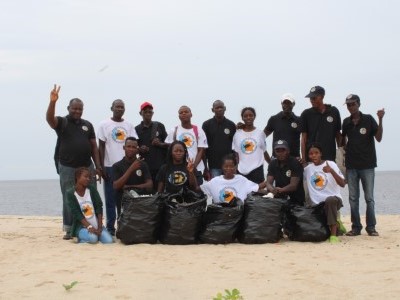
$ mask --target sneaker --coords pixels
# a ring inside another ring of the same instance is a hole
[[[373,230],[367,231],[368,235],[371,236],[379,236],[379,234],[375,229]]]
[[[330,236],[329,241],[331,244],[335,244],[340,242],[339,238],[336,236]]]
[[[338,231],[340,235],[343,235],[347,233],[347,231],[345,227],[340,219],[337,220],[338,227]]]
[[[71,240],[73,238],[70,233],[71,232],[66,232],[66,233],[63,237],[64,240]]]
[[[353,229],[346,233],[346,236],[356,236],[361,235],[361,232],[359,231],[357,231]]]

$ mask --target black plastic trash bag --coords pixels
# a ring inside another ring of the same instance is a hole
[[[263,198],[263,194],[255,193],[250,193],[245,201],[244,208],[243,226],[238,234],[238,238],[239,242],[248,244],[271,243],[278,242],[282,237],[282,225],[283,207],[287,204],[287,200],[276,198]]]
[[[165,200],[165,206],[162,223],[160,231],[160,241],[165,244],[182,245],[196,243],[198,240],[198,235],[201,228],[201,220],[206,207],[207,201],[206,195],[188,190],[187,190],[174,194],[164,194],[163,196]]]
[[[162,198],[156,195],[133,196],[129,191],[124,191],[122,199],[122,212],[120,218],[118,219],[116,236],[125,244],[148,243],[156,243],[158,239],[159,227],[162,217],[163,203]]]
[[[328,228],[326,217],[324,210],[324,203],[320,203],[320,204],[316,206],[311,208],[299,206],[294,206],[290,208],[287,214],[285,229],[288,235],[289,239],[294,241],[311,242],[316,242],[325,241],[329,237],[330,233],[329,226]]]
[[[244,209],[243,203],[240,199],[236,202],[236,206],[228,206],[221,204],[214,204],[208,205],[203,217],[202,230],[200,234],[200,241],[205,243],[214,244],[222,244],[234,242],[236,238],[238,229],[239,229],[243,215]]]

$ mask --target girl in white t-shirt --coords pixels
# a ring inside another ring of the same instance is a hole
[[[205,183],[200,186],[203,192],[212,197],[213,203],[228,203],[234,199],[238,198],[243,201],[244,201],[249,193],[258,191],[265,192],[267,191],[262,189],[266,188],[266,183],[264,182],[257,184],[249,180],[243,176],[237,173],[237,161],[235,155],[230,154],[223,157],[222,167],[223,175],[218,176]]]
[[[313,144],[309,147],[308,156],[311,163],[304,168],[304,180],[306,180],[307,185],[311,202],[315,205],[317,205],[324,202],[324,208],[327,219],[327,223],[330,229],[331,236],[329,241],[333,243],[340,242],[336,235],[337,235],[338,226],[340,231],[345,232],[344,226],[338,219],[338,212],[343,205],[341,197],[340,188],[345,186],[345,181],[343,175],[334,161],[322,160],[322,147],[317,144]]]
[[[265,181],[264,166],[263,168],[266,150],[266,138],[265,133],[254,126],[254,122],[256,115],[255,109],[251,107],[244,107],[241,112],[241,116],[244,123],[241,129],[238,129],[233,137],[232,148],[238,155],[238,172],[248,179],[256,183],[260,183]]]

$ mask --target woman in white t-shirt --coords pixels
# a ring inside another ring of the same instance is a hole
[[[237,161],[235,155],[231,154],[224,156],[222,166],[223,175],[218,176],[205,183],[200,186],[203,192],[212,197],[213,203],[228,203],[234,199],[237,198],[244,201],[249,193],[258,191],[265,192],[267,191],[262,189],[266,188],[266,183],[264,182],[257,184],[249,180],[243,176],[237,173]]]
[[[233,137],[232,145],[232,149],[237,153],[239,162],[238,167],[238,172],[248,179],[256,183],[260,183],[265,181],[264,166],[264,162],[266,150],[266,145],[265,141],[266,137],[263,131],[254,127],[254,121],[256,117],[256,110],[252,107],[246,107],[242,109],[241,115],[244,123],[241,129],[238,129]]]
[[[345,186],[345,180],[343,175],[334,161],[322,160],[322,147],[318,144],[315,143],[310,146],[308,152],[308,156],[311,163],[304,168],[304,180],[306,180],[310,198],[313,205],[317,205],[324,202],[324,208],[327,219],[327,223],[330,229],[330,242],[333,243],[340,242],[336,235],[337,235],[338,226],[340,231],[345,232],[345,228],[338,218],[338,212],[343,205],[340,190],[340,188]]]

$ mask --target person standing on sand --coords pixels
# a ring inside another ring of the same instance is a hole
[[[115,222],[117,217],[116,210],[116,205],[115,192],[113,188],[112,173],[112,168],[113,164],[122,159],[124,155],[123,145],[127,137],[132,136],[137,138],[137,134],[132,124],[124,120],[123,117],[125,110],[125,105],[123,101],[119,99],[113,101],[111,107],[112,117],[105,120],[100,123],[98,131],[98,136],[100,160],[102,169],[102,173],[106,210],[106,215],[107,219],[106,224],[106,228],[110,234],[115,235]]]
[[[63,238],[67,240],[72,238],[71,233],[72,215],[67,203],[66,193],[67,189],[73,187],[75,180],[75,172],[78,167],[87,167],[94,173],[93,161],[96,168],[96,176],[100,182],[102,173],[95,133],[93,126],[90,122],[81,118],[83,111],[83,102],[78,98],[71,99],[67,107],[68,113],[67,117],[55,116],[55,109],[57,101],[59,97],[60,86],[55,85],[50,94],[50,102],[46,114],[46,120],[50,127],[56,131],[60,142],[57,162],[60,180],[60,184],[63,200],[63,229],[66,233]],[[96,184],[96,177],[91,177],[92,184]]]
[[[157,191],[157,184],[156,177],[161,166],[165,163],[168,145],[165,141],[167,135],[165,127],[161,122],[152,121],[152,118],[154,113],[152,104],[148,102],[141,103],[139,115],[140,114],[142,118],[142,122],[135,127],[139,139],[140,155],[148,164],[153,182],[153,190]]]
[[[270,117],[264,130],[266,137],[273,133],[273,145],[279,140],[283,140],[287,142],[290,148],[290,156],[300,159],[300,136],[301,132],[300,121],[300,117],[294,114],[292,110],[295,105],[295,100],[292,94],[286,94],[282,95],[281,100],[282,111],[275,115]],[[267,161],[269,164],[271,160],[269,154],[267,154]],[[272,149],[272,155],[274,155],[274,149]]]
[[[233,137],[236,131],[236,127],[235,123],[225,117],[226,108],[223,101],[217,99],[213,104],[211,109],[214,114],[214,117],[204,122],[202,126],[207,138],[208,145],[205,156],[206,158],[205,169],[206,179],[210,179],[220,175],[222,175],[222,158],[226,155],[232,153],[232,145]]]
[[[205,169],[203,158],[205,150],[208,146],[207,139],[205,134],[203,130],[197,126],[191,123],[192,114],[191,109],[187,106],[181,106],[178,111],[179,118],[181,123],[170,130],[166,139],[165,142],[169,144],[176,140],[184,142],[187,148],[189,157],[193,162],[194,166],[196,170],[196,174],[197,184],[201,185],[203,181],[203,173]]]
[[[306,152],[309,147],[312,143],[318,143],[323,147],[322,152],[323,158],[321,159],[335,161],[336,155],[336,150],[335,139],[338,147],[341,145],[341,136],[340,132],[341,128],[341,119],[340,114],[337,108],[329,104],[324,104],[325,89],[320,86],[315,86],[311,88],[309,93],[305,97],[310,99],[312,107],[303,111],[301,115],[301,125],[302,129],[301,140],[301,149],[302,159],[305,163],[309,158]]]
[[[347,108],[351,115],[344,119],[342,128],[343,142],[345,149],[345,161],[347,180],[349,191],[349,200],[351,211],[352,230],[345,235],[350,236],[356,236],[361,234],[362,226],[359,211],[359,199],[360,195],[359,182],[361,181],[362,186],[366,203],[366,230],[369,236],[380,236],[375,228],[376,225],[374,193],[374,187],[375,169],[377,162],[375,144],[375,140],[379,142],[382,140],[383,130],[382,122],[385,113],[384,109],[378,110],[377,114],[379,123],[377,124],[375,120],[371,115],[361,113],[359,109],[360,105],[360,99],[358,95],[350,94],[346,99]]]

